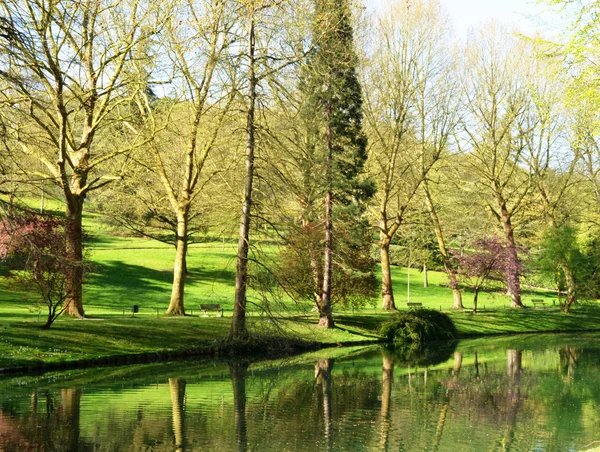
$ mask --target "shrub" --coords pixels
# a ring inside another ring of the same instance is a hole
[[[418,310],[399,312],[391,319],[380,326],[380,333],[389,340],[395,343],[408,344],[421,344],[428,341],[441,340],[449,340],[457,338],[457,330],[449,316],[436,310],[426,309],[418,309]]]

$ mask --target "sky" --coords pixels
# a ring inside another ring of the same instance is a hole
[[[536,0],[439,0],[448,12],[450,16],[457,35],[465,38],[469,29],[476,27],[483,22],[493,19],[512,28],[513,24],[526,34],[534,34],[537,29],[542,30],[546,28],[541,22],[554,22],[558,17],[544,12],[547,8],[537,4]],[[368,9],[377,9],[386,3],[386,0],[365,0]]]
[[[526,0],[440,0],[451,16],[456,32],[460,35],[466,35],[470,27],[476,27],[481,23],[490,19],[495,19],[501,23],[511,26],[515,25],[524,32],[533,32],[537,28],[536,24],[544,8],[534,2]]]

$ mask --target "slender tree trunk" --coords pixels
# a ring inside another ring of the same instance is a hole
[[[432,224],[433,226],[445,271],[448,277],[453,293],[453,309],[463,309],[462,296],[459,288],[459,284],[449,256],[447,250],[443,233],[440,221],[434,206],[432,197],[427,184],[427,180],[425,180],[424,185],[426,197],[426,204]]]
[[[319,314],[320,314],[319,326],[330,328],[334,327],[332,312],[331,299],[332,261],[333,232],[332,211],[333,204],[332,193],[333,150],[332,145],[331,110],[331,102],[329,99],[326,118],[327,124],[326,140],[327,144],[326,179],[327,192],[325,202],[325,221],[324,262],[322,296],[322,300]]]
[[[246,155],[246,168],[244,198],[240,226],[237,259],[234,308],[231,326],[229,332],[229,338],[238,340],[248,338],[248,333],[246,322],[246,312],[247,270],[249,246],[249,239],[253,184],[255,151],[255,120],[256,88],[257,82],[255,74],[255,25],[252,11],[249,26],[249,43],[248,47],[249,67],[249,100],[246,129],[247,138]]]
[[[322,303],[322,298],[321,285],[322,279],[321,268],[319,262],[318,255],[319,251],[312,240],[309,243],[309,255],[313,285],[313,290],[315,301],[315,305],[314,309],[319,310]],[[303,227],[306,231],[312,227],[311,223],[303,219]]]
[[[393,291],[390,260],[389,254],[390,242],[388,239],[382,239],[379,244],[380,252],[382,283],[382,309],[387,310],[397,310],[395,303]]]
[[[175,451],[183,451],[185,447],[184,432],[184,410],[185,404],[186,384],[185,380],[177,378],[169,378],[169,382],[172,406],[173,428],[175,440]]]
[[[512,380],[516,380],[519,378],[522,368],[522,350],[518,350],[509,349],[507,352],[507,376]]]
[[[476,287],[474,290],[473,305],[473,312],[476,313],[477,313],[477,309],[478,297],[479,288]]]
[[[65,216],[66,221],[65,226],[66,252],[67,258],[76,264],[71,265],[66,277],[65,288],[65,313],[72,316],[83,317],[85,313],[82,300],[83,270],[83,246],[82,215],[84,198],[81,196],[71,195],[67,201],[67,206]]]
[[[184,291],[186,271],[186,264],[188,241],[188,208],[180,209],[177,214],[177,235],[176,239],[177,243],[176,248],[171,299],[167,314],[181,316],[185,315],[184,300]]]
[[[428,278],[428,272],[427,265],[425,262],[423,265],[424,289],[429,287]]]

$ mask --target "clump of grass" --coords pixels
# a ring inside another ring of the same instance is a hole
[[[398,312],[393,318],[383,323],[380,328],[380,334],[389,340],[399,344],[412,344],[419,345],[425,342],[439,340],[449,340],[457,338],[458,333],[454,324],[448,315],[438,311],[429,309],[418,309],[418,310]]]

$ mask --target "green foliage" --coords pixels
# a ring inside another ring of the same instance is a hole
[[[362,225],[358,224],[353,230],[337,230],[333,246],[335,256],[332,277],[332,299],[334,303],[346,307],[358,308],[374,303],[379,284],[375,275],[376,263],[369,254],[365,246],[366,240]],[[280,253],[277,266],[274,272],[278,281],[282,284],[286,291],[299,300],[314,301],[314,294],[321,291],[323,262],[322,229],[315,227],[306,227],[295,230],[289,238],[288,246]]]
[[[552,281],[554,287],[564,291],[566,287],[565,274],[565,268],[569,269],[572,274],[576,287],[576,294],[578,298],[589,299],[596,299],[600,297],[600,275],[598,271],[598,262],[600,262],[600,241],[595,237],[578,238],[577,229],[570,225],[564,224],[548,230],[544,235],[540,243],[541,251],[536,259],[537,269],[541,278]]]
[[[421,344],[428,341],[455,339],[458,334],[455,326],[451,319],[448,315],[438,311],[429,309],[420,309],[412,311],[404,312],[399,312],[390,320],[382,324],[380,328],[380,334],[395,343],[404,344]]]
[[[316,6],[313,36],[317,47],[309,59],[300,89],[306,93],[308,100],[305,113],[319,118],[321,124],[315,132],[320,136],[314,137],[324,153],[328,152],[325,136],[330,133],[332,160],[331,173],[334,198],[341,205],[347,205],[369,199],[374,193],[374,184],[370,181],[360,177],[367,158],[367,139],[362,129],[363,113],[363,103],[361,87],[357,75],[358,59],[354,49],[353,32],[350,20],[351,14],[348,0],[317,0]]]
[[[597,237],[589,237],[580,244],[581,262],[581,270],[576,276],[576,280],[579,285],[581,296],[586,299],[596,300],[600,298],[600,239]]]

